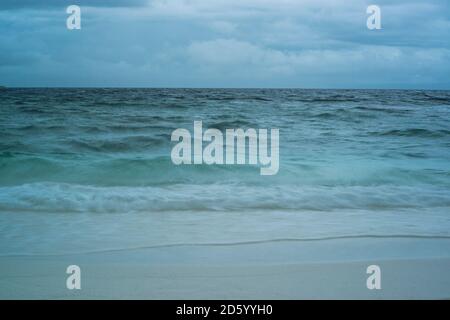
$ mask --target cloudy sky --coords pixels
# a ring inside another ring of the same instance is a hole
[[[289,87],[312,88],[412,88],[450,89],[450,0],[184,0],[0,0],[0,85],[12,86],[153,87]],[[66,25],[66,6],[77,3],[81,8],[82,30],[67,30]],[[366,9],[369,4],[376,4],[381,8],[382,30],[368,30]]]

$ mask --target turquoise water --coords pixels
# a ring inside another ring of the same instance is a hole
[[[0,92],[0,254],[79,252],[182,243],[222,243],[273,240],[283,238],[303,239],[368,235],[373,236],[450,236],[450,91],[209,89],[7,89]],[[170,158],[172,130],[186,128],[192,132],[194,119],[203,121],[203,126],[223,130],[227,128],[278,128],[280,132],[280,170],[276,176],[261,176],[257,166],[221,165],[174,166]]]

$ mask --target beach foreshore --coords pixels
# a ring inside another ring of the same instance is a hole
[[[5,255],[0,257],[0,299],[7,299],[449,299],[450,293],[450,238],[395,237],[359,237],[336,239],[303,241],[285,240],[227,244],[177,244],[144,248],[122,249],[58,255]],[[81,290],[70,290],[66,288],[67,270],[68,265],[78,265],[81,270]],[[369,265],[378,265],[381,270],[381,289],[369,290],[365,284],[370,275],[366,272]]]

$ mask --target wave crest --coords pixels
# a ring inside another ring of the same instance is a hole
[[[79,212],[134,212],[185,211],[221,211],[264,210],[298,210],[329,211],[345,209],[361,209],[374,210],[441,207],[450,207],[450,195],[447,190],[436,187],[380,186],[341,186],[337,187],[299,186],[250,187],[230,184],[224,185],[174,185],[163,187],[99,187],[59,183],[34,183],[17,186],[0,188],[0,210],[11,211]]]

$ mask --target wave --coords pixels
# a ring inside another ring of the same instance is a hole
[[[442,95],[438,95],[437,93],[430,94],[432,93],[423,93],[423,96],[427,98],[427,100],[429,100],[433,102],[444,103],[442,104],[450,105],[450,95],[447,93]]]
[[[351,164],[339,162],[325,163],[311,162],[299,157],[285,155],[278,174],[274,176],[264,177],[259,174],[259,166],[251,165],[174,165],[168,156],[143,157],[127,151],[122,154],[105,155],[100,148],[115,148],[120,151],[121,145],[101,145],[94,149],[92,145],[78,145],[80,153],[68,153],[61,149],[59,153],[38,156],[10,151],[0,152],[0,186],[25,184],[39,182],[67,183],[105,187],[110,186],[155,186],[181,184],[191,184],[238,183],[250,186],[295,186],[300,184],[314,186],[355,186],[412,185],[428,184],[437,186],[450,187],[449,180],[450,172],[444,167],[400,167],[384,162],[356,162]],[[430,156],[419,151],[398,149],[396,155],[402,157],[426,159]],[[143,150],[147,144],[159,142],[144,138],[140,143]],[[91,155],[86,155],[86,150],[93,151]],[[385,158],[394,156],[391,151]]]
[[[434,130],[419,128],[411,128],[409,129],[397,129],[378,132],[371,132],[370,135],[381,136],[390,136],[411,137],[437,138],[450,136],[450,130],[440,129],[442,130]]]
[[[389,107],[376,106],[378,107],[372,106],[355,106],[353,109],[361,111],[367,113],[383,113],[397,115],[406,115],[412,111],[410,108]]]
[[[209,242],[187,243],[170,243],[129,247],[111,248],[94,250],[78,251],[73,251],[61,253],[44,253],[0,254],[1,257],[60,257],[68,255],[89,254],[98,254],[120,252],[128,252],[152,249],[190,247],[226,247],[245,246],[271,243],[296,242],[316,242],[342,240],[361,239],[413,239],[436,240],[450,240],[450,236],[444,235],[407,234],[358,234],[354,235],[348,235],[324,237],[287,238],[278,238],[255,240],[232,242]]]
[[[91,139],[87,140],[83,139],[72,139],[68,141],[72,148],[72,152],[98,152],[102,153],[121,152],[130,152],[142,150],[148,150],[154,147],[162,145],[168,141],[157,137],[141,135],[142,136],[130,136],[119,138],[112,140],[97,140]]]
[[[162,187],[100,187],[58,183],[32,183],[19,186],[0,187],[0,211],[36,211],[65,213],[70,212],[94,212],[105,213],[179,211],[224,211],[265,210],[329,211],[346,209],[383,210],[417,208],[450,207],[450,195],[447,189],[434,187],[385,186],[371,187],[350,186],[346,187],[292,186],[245,186],[232,184],[220,185],[174,185]]]
[[[87,157],[76,154],[61,154],[55,159],[55,155],[49,156],[39,156],[25,155],[7,151],[0,153],[0,167],[1,185],[15,185],[33,182],[63,182],[104,186],[134,186],[167,185],[182,183],[211,183],[220,178],[233,179],[248,177],[250,181],[260,181],[259,169],[254,166],[233,166],[195,165],[177,166],[172,163],[170,157],[164,156],[149,158],[143,158],[138,156],[130,158],[110,157]],[[111,146],[98,146],[102,148]],[[86,146],[78,146],[82,149]]]
[[[377,117],[374,114],[359,112],[350,109],[346,109],[338,108],[340,109],[335,109],[327,111],[317,113],[307,116],[312,118],[316,118],[320,120],[336,120],[348,122],[356,122],[362,119],[362,120],[369,119],[373,119]],[[306,115],[299,115],[304,117]]]
[[[249,122],[241,119],[240,120],[226,121],[217,122],[213,122],[205,124],[207,127],[217,129],[223,131],[227,129],[245,128],[248,127],[256,127]]]

